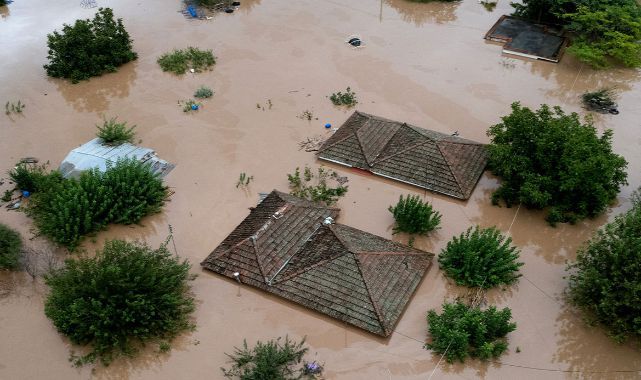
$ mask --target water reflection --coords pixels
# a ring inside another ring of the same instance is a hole
[[[111,98],[115,97],[119,98],[123,98],[129,95],[130,86],[135,82],[136,76],[136,68],[137,62],[134,61],[121,66],[116,73],[111,73],[107,74],[74,84],[67,80],[50,78],[49,80],[55,82],[60,92],[66,101],[74,107],[78,112],[103,112],[109,108]]]
[[[404,21],[413,23],[418,27],[428,22],[440,24],[444,23],[451,22],[457,19],[456,10],[461,2],[454,2],[448,3],[440,2],[420,3],[412,2],[405,0],[385,0],[385,2],[399,14]]]
[[[638,378],[641,368],[641,358],[638,354],[639,348],[639,342],[619,345],[609,338],[601,327],[587,325],[578,311],[567,304],[561,311],[556,320],[560,326],[557,352],[553,355],[553,361],[568,364],[567,371],[573,371],[572,377],[591,380],[604,379],[627,379]]]

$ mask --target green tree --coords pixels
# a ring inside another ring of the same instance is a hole
[[[569,284],[569,294],[572,301],[587,313],[590,319],[606,327],[613,338],[620,342],[632,337],[641,338],[641,195],[638,190],[634,195],[632,209],[616,218],[599,231],[595,235],[578,253],[576,262],[568,267],[571,272]]]
[[[444,354],[447,361],[451,363],[457,360],[464,362],[466,358],[471,357],[485,360],[498,357],[507,350],[508,345],[505,336],[516,329],[516,324],[511,322],[511,311],[508,307],[498,311],[493,305],[486,310],[482,310],[478,307],[472,307],[458,302],[456,303],[446,303],[442,304],[443,312],[439,314],[434,310],[430,310],[427,315],[428,329],[431,340],[424,346],[438,354]]]
[[[20,236],[17,232],[5,225],[0,223],[0,269],[6,269],[13,270],[18,268],[20,264],[20,256],[22,245],[22,241]]]
[[[302,177],[298,166],[293,174],[287,174],[290,190],[290,194],[301,198],[316,202],[321,202],[328,205],[332,205],[336,203],[340,197],[346,194],[348,187],[343,185],[347,182],[347,177],[339,177],[337,173],[330,169],[326,169],[322,167],[318,168],[317,174],[314,174],[308,166],[305,166]],[[331,180],[336,183],[335,188],[327,181]]]
[[[250,349],[245,340],[242,348],[235,348],[234,354],[226,354],[230,359],[232,365],[230,369],[221,368],[225,377],[232,379],[239,378],[243,380],[287,380],[300,379],[304,373],[304,368],[297,368],[301,363],[304,356],[307,352],[309,348],[303,346],[305,342],[304,338],[299,344],[286,337],[283,343],[279,338],[275,340],[271,340],[265,343],[258,341],[256,345]]]
[[[188,282],[194,278],[189,273],[190,266],[186,260],[182,261],[168,251],[165,243],[156,250],[141,244],[115,240],[106,243],[103,250],[98,252],[95,257],[84,257],[76,260],[68,259],[64,267],[53,271],[45,277],[46,284],[51,288],[45,303],[45,313],[53,322],[58,331],[69,338],[74,344],[91,346],[91,351],[84,356],[75,358],[76,364],[90,363],[98,359],[107,366],[117,355],[133,355],[139,343],[171,339],[181,332],[194,327],[189,318],[195,307]]]
[[[110,223],[128,224],[137,223],[145,216],[160,211],[167,197],[168,191],[161,178],[151,171],[150,165],[133,159],[124,159],[118,161],[103,173],[96,169],[83,172],[78,179],[69,179],[63,180],[33,195],[26,213],[32,216],[40,233],[50,238],[55,242],[74,250],[86,234],[100,230]],[[53,171],[50,176],[57,175]]]
[[[552,225],[558,222],[573,222],[588,217],[593,217],[603,212],[616,197],[621,186],[627,183],[625,170],[627,163],[624,158],[611,151],[612,130],[606,130],[599,138],[590,118],[583,125],[575,112],[567,116],[559,107],[551,108],[545,104],[535,112],[517,102],[512,104],[512,113],[502,118],[502,122],[491,127],[488,132],[491,142],[488,147],[489,157],[488,164],[492,172],[502,178],[501,186],[491,195],[494,205],[503,199],[509,206],[518,203],[530,208],[542,209],[550,207],[547,219]]]
[[[74,83],[108,72],[115,72],[119,66],[136,59],[137,55],[132,49],[132,41],[124,27],[121,19],[114,20],[112,8],[100,8],[93,19],[77,20],[73,26],[63,25],[62,33],[55,31],[47,36],[48,42],[48,57],[49,63],[43,66],[49,76],[70,79]]]
[[[517,281],[520,276],[519,269],[524,264],[517,261],[519,257],[519,250],[511,244],[511,239],[504,236],[495,228],[480,229],[477,225],[474,229],[470,228],[458,237],[454,237],[441,252],[437,260],[447,276],[453,278],[457,284],[472,287],[490,288],[503,284],[508,285]]]
[[[117,122],[115,117],[108,120],[105,119],[102,126],[96,125],[98,131],[96,135],[101,139],[103,144],[114,146],[120,145],[124,143],[132,143],[135,136],[135,125],[127,129],[126,122]]]
[[[407,195],[405,198],[401,195],[398,202],[395,206],[389,206],[388,210],[392,213],[396,222],[393,233],[404,232],[411,234],[416,234],[423,235],[438,228],[441,220],[441,215],[438,211],[434,210],[428,202],[423,202],[418,195]]]

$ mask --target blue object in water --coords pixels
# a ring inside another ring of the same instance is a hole
[[[192,104],[191,107],[192,110],[198,110],[199,106],[195,104]]]
[[[326,123],[328,124],[325,124],[325,128],[327,129],[331,128],[331,124],[330,123]]]
[[[194,6],[193,5],[189,5],[187,8],[187,10],[189,13],[193,18],[197,18],[198,17],[197,12]]]
[[[30,192],[25,190],[22,191],[22,195],[24,198],[28,198],[30,196]]]

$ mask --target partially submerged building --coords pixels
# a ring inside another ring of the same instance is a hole
[[[487,163],[487,152],[484,144],[457,137],[356,111],[348,119],[319,149],[318,158],[335,163],[368,171],[376,175],[389,178],[460,199],[468,199],[481,176]]]
[[[503,53],[508,54],[554,62],[559,62],[563,49],[567,44],[568,40],[563,35],[562,30],[543,25],[536,24],[509,16],[503,15],[499,19],[485,35],[486,40],[504,43],[503,49]]]
[[[103,172],[107,169],[108,165],[114,164],[120,159],[134,159],[149,164],[151,171],[163,177],[171,171],[175,166],[157,157],[155,151],[149,148],[139,147],[132,144],[126,143],[114,146],[103,144],[101,138],[96,138],[72,150],[65,158],[60,165],[59,169],[64,178],[75,178],[79,177],[81,172],[87,170],[95,168]]]
[[[261,289],[344,322],[381,336],[390,336],[406,306],[431,264],[433,254],[411,248],[348,226],[332,223],[340,211],[273,190],[201,264],[203,268]]]

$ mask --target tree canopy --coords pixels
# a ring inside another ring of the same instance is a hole
[[[132,49],[132,41],[123,24],[122,19],[114,19],[113,11],[109,8],[100,8],[93,19],[77,20],[73,26],[64,24],[61,32],[55,31],[47,36],[48,42],[48,57],[49,63],[43,66],[49,76],[70,79],[74,83],[108,72],[115,72],[118,67],[137,58],[137,54]]]
[[[596,233],[594,237],[579,251],[576,263],[569,266],[570,272],[569,293],[572,301],[586,312],[590,319],[605,326],[616,341],[623,341],[629,337],[641,338],[641,194],[637,191],[634,196],[632,209],[616,218]]]
[[[424,346],[438,354],[445,355],[446,360],[451,363],[456,360],[464,362],[467,357],[479,358],[485,360],[498,357],[506,351],[508,346],[505,336],[516,329],[516,324],[511,322],[511,311],[508,307],[500,310],[493,306],[485,310],[458,302],[456,303],[446,303],[442,305],[443,311],[440,315],[434,310],[430,310],[427,317],[429,333],[431,338],[430,342]]]
[[[573,54],[583,61],[597,68],[604,68],[615,62],[628,67],[641,67],[641,5],[635,0],[523,0],[522,4],[512,3],[515,8],[515,15],[524,18],[538,22],[558,24],[565,26],[574,36],[572,44],[567,51]]]
[[[194,278],[189,274],[190,263],[180,260],[169,252],[165,244],[156,249],[140,244],[114,240],[106,243],[103,250],[98,252],[95,257],[84,257],[76,260],[68,259],[64,267],[53,271],[45,277],[46,284],[51,288],[45,303],[45,313],[53,322],[58,331],[66,336],[75,344],[91,346],[91,351],[84,356],[76,359],[76,365],[99,360],[108,365],[118,354],[130,355],[134,353],[138,343],[163,339],[170,339],[179,333],[192,327],[189,317],[194,309],[194,301],[189,292],[188,281]]]
[[[627,184],[626,160],[612,151],[612,130],[607,130],[599,137],[590,119],[583,124],[576,113],[566,114],[558,107],[541,106],[539,110],[533,111],[517,102],[512,104],[512,113],[502,118],[502,122],[491,127],[487,133],[492,141],[488,146],[489,158],[488,164],[492,172],[502,178],[501,186],[492,194],[492,202],[497,205],[501,199],[509,206],[520,203],[529,208],[542,209],[549,207],[547,219],[553,225],[558,222],[574,222],[587,217],[593,217],[603,212],[616,197],[621,185]]]
[[[520,276],[519,269],[523,264],[517,261],[519,257],[519,250],[511,244],[511,238],[503,236],[499,230],[495,228],[480,229],[477,225],[474,229],[470,228],[465,232],[449,241],[439,256],[438,260],[439,264],[447,276],[453,278],[458,285],[473,287],[491,288],[498,285],[508,285],[517,281]]]

